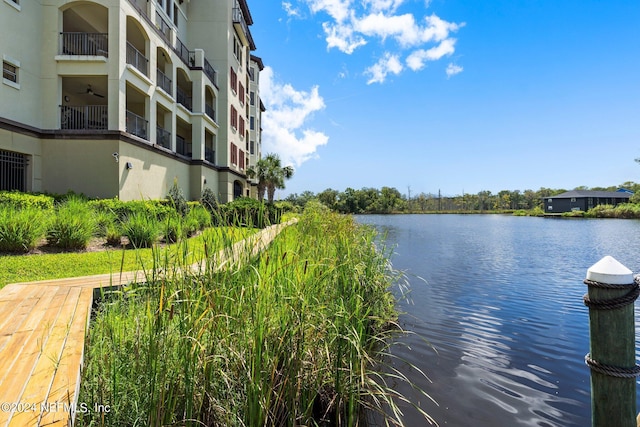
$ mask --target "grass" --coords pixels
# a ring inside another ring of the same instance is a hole
[[[357,225],[351,217],[332,214],[317,207],[307,210],[297,226],[287,228],[262,254],[247,265],[220,269],[213,265],[192,274],[157,279],[152,271],[176,269],[188,263],[185,251],[171,259],[155,254],[154,267],[146,281],[117,292],[106,294],[96,312],[89,335],[79,401],[109,405],[109,414],[78,414],[77,426],[331,426],[352,426],[364,424],[368,413],[383,414],[387,425],[403,425],[397,402],[403,399],[388,385],[404,379],[395,371],[375,371],[396,333],[394,299],[389,289],[397,277],[389,267],[388,258],[374,248],[375,233],[370,229]]]
[[[0,288],[11,283],[71,277],[126,271],[133,271],[140,270],[142,266],[149,266],[153,264],[155,257],[159,256],[159,252],[170,258],[186,251],[189,255],[187,261],[202,259],[205,249],[205,243],[219,249],[228,241],[237,241],[256,231],[255,230],[224,227],[207,229],[203,234],[187,240],[187,248],[182,244],[167,245],[166,249],[112,249],[96,252],[77,252],[50,254],[24,255],[0,255]]]

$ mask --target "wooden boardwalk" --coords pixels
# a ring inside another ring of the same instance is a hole
[[[144,272],[126,272],[120,273],[12,284],[0,289],[0,427],[69,426],[73,424],[76,409],[83,410],[82,404],[77,402],[83,360],[85,339],[96,289],[144,281]],[[212,262],[219,268],[246,261],[249,255],[254,256],[267,246],[280,231],[290,223],[267,228],[219,252]],[[193,265],[192,269],[200,269],[202,265]]]

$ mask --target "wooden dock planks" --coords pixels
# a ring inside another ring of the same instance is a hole
[[[72,425],[78,397],[85,342],[95,289],[120,286],[146,280],[145,272],[137,271],[62,279],[48,280],[7,285],[0,292],[0,427],[59,427]],[[221,250],[212,260],[218,268],[241,262],[250,247],[252,256],[264,249],[287,224],[269,227],[229,248]],[[202,269],[202,265],[194,264],[193,270]]]

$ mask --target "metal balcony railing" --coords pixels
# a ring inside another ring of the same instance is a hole
[[[159,69],[157,69],[157,86],[161,88],[167,93],[172,96],[173,96],[172,89],[172,80],[168,77]]]
[[[213,164],[215,164],[215,150],[211,149],[212,148],[205,147],[205,160]]]
[[[176,38],[176,43],[174,47],[174,50],[176,53],[184,63],[186,65],[189,67],[195,67],[195,52],[189,50],[180,39]]]
[[[138,50],[129,42],[127,42],[126,59],[127,64],[132,65],[146,76],[148,76],[148,66],[149,60]]]
[[[250,45],[254,45],[253,40],[241,8],[237,2],[233,9],[232,18],[234,24],[239,24],[241,27],[244,34]]]
[[[205,74],[209,77],[210,81],[214,84],[214,86],[218,87],[217,77],[217,73],[215,69],[214,69],[206,58],[204,58],[204,70]]]
[[[106,130],[108,127],[108,105],[95,105],[73,106],[64,105],[66,106],[60,106],[61,118],[61,130]]]
[[[156,28],[164,40],[169,44],[171,44],[171,27],[165,20],[160,13],[156,11]]]
[[[108,57],[108,34],[104,33],[63,32],[60,32],[60,48],[59,53],[63,55],[77,55],[100,56]]]
[[[190,111],[192,111],[192,98],[187,92],[182,89],[178,87],[177,90],[177,95],[176,99],[178,103],[182,105]]]
[[[165,148],[170,149],[171,149],[171,133],[168,131],[159,126],[156,129],[156,144]]]
[[[134,135],[143,139],[148,139],[148,121],[142,117],[132,112],[127,110],[126,113],[126,132],[130,134]]]
[[[205,104],[205,113],[215,122],[216,120],[214,107],[208,104]]]
[[[178,135],[176,135],[176,152],[179,154],[184,156],[191,157],[192,153],[192,143],[187,141],[182,137]]]

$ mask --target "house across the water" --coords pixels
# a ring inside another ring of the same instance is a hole
[[[606,204],[615,206],[622,203],[628,203],[630,198],[634,193],[625,189],[621,189],[614,192],[608,191],[572,190],[553,196],[544,198],[544,208],[545,214],[559,214],[572,211],[586,211],[598,205],[602,205]]]

